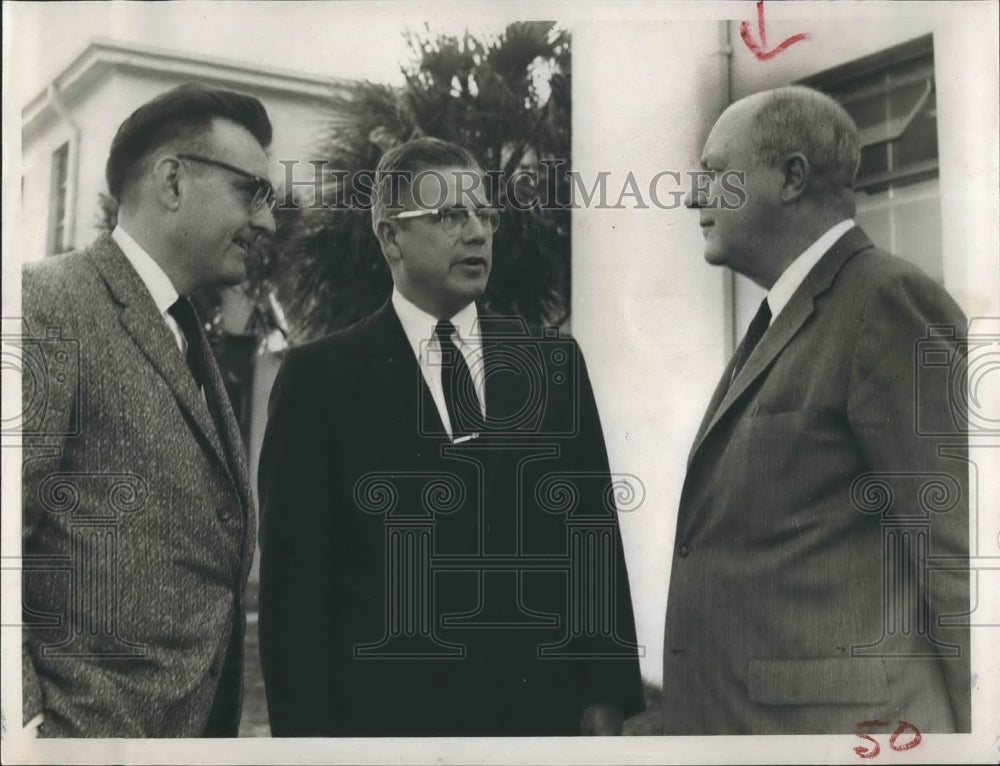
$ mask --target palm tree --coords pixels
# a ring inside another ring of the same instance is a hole
[[[431,135],[463,145],[473,153],[485,169],[500,171],[513,182],[501,184],[501,205],[512,192],[521,200],[536,199],[544,203],[523,211],[507,205],[502,226],[494,238],[494,269],[484,300],[492,311],[520,314],[534,323],[562,323],[569,315],[570,211],[558,202],[567,199],[570,162],[570,38],[552,22],[518,22],[509,25],[494,41],[480,41],[467,33],[461,37],[405,32],[414,62],[403,69],[405,83],[400,89],[364,81],[330,100],[331,124],[319,140],[320,155],[328,160],[321,203],[300,196],[273,240],[273,273],[264,281],[274,285],[288,315],[294,341],[302,341],[347,326],[377,309],[391,291],[391,280],[366,209],[350,209],[347,201],[370,188],[370,177],[358,172],[374,170],[382,153],[393,145],[421,135]]]

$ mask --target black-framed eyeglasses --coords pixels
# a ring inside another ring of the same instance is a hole
[[[496,232],[500,224],[502,209],[497,207],[486,207],[470,208],[458,206],[445,207],[406,211],[390,216],[388,218],[403,220],[431,216],[437,217],[446,233],[451,236],[458,235],[474,216],[484,228],[488,228],[492,232]]]
[[[179,159],[192,161],[213,166],[230,171],[244,178],[253,183],[250,207],[252,214],[266,207],[273,212],[277,202],[276,194],[271,182],[267,179],[256,175],[224,162],[214,159],[198,155],[185,153],[180,153],[176,155]]]

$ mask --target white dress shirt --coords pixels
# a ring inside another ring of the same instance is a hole
[[[415,305],[394,288],[391,297],[392,305],[398,316],[446,431],[452,437],[453,431],[448,414],[441,377],[442,363],[441,358],[442,348],[434,333],[438,320]],[[484,419],[486,414],[485,389],[485,371],[483,362],[482,341],[478,329],[478,309],[473,301],[449,319],[456,329],[452,337],[469,367]]]
[[[186,340],[182,331],[176,321],[167,311],[171,305],[177,301],[179,295],[168,276],[150,255],[120,226],[116,226],[110,236],[116,242],[151,295],[158,310],[170,329],[182,353],[186,353]]]
[[[771,313],[771,324],[785,307],[795,292],[824,254],[848,231],[855,226],[854,219],[845,219],[832,227],[822,235],[790,264],[780,276],[766,296]]]

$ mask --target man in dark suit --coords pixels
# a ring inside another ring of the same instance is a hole
[[[254,549],[255,515],[241,435],[200,321],[186,296],[199,289],[243,281],[247,249],[259,234],[274,230],[265,146],[271,141],[271,125],[261,103],[246,95],[189,85],[176,88],[141,106],[118,128],[107,164],[108,189],[119,204],[117,227],[84,251],[51,258],[27,268],[23,275],[24,347],[39,354],[41,376],[24,375],[24,402],[32,404],[35,419],[24,435],[24,718],[44,736],[237,736],[241,704],[244,591]]]
[[[633,618],[611,481],[599,418],[583,360],[575,343],[511,318],[494,317],[476,307],[490,274],[497,211],[486,206],[482,172],[467,150],[434,138],[420,138],[389,150],[377,168],[373,224],[394,281],[393,295],[379,311],[351,328],[289,352],[275,381],[260,464],[261,534],[261,652],[272,732],[279,736],[468,736],[614,734],[643,705]]]
[[[904,720],[920,731],[958,732],[971,728],[968,612],[968,455],[953,395],[964,385],[961,346],[965,317],[942,288],[909,263],[877,249],[854,223],[852,181],[859,160],[858,129],[834,100],[807,88],[789,87],[750,96],[734,104],[719,118],[705,144],[701,163],[714,179],[687,201],[699,213],[707,261],[743,273],[769,292],[723,375],[692,446],[680,503],[666,617],[664,655],[664,734],[892,732]],[[953,363],[951,379],[927,375],[918,352],[924,343]],[[738,201],[725,190],[735,188],[733,172],[743,173]]]

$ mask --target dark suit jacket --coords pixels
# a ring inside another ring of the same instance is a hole
[[[582,358],[574,341],[542,335],[517,321],[482,318],[488,427],[479,439],[451,445],[397,316],[390,304],[348,330],[289,352],[276,379],[260,464],[261,532],[261,652],[272,732],[276,735],[444,736],[576,734],[585,704],[612,703],[628,715],[642,708],[642,697],[630,596],[600,423]],[[569,602],[600,601],[588,613],[597,623],[583,624]]]
[[[666,618],[664,654],[664,734],[820,733],[852,732],[859,721],[882,719],[892,730],[902,718],[923,731],[968,731],[970,726],[969,631],[938,622],[948,614],[960,623],[968,608],[968,498],[967,441],[952,420],[953,391],[965,385],[959,337],[964,334],[964,316],[947,294],[916,268],[873,247],[862,231],[855,227],[825,254],[771,325],[742,370],[727,388],[732,361],[713,397],[692,449],[680,504]],[[925,341],[930,325],[949,325],[951,334]],[[927,343],[936,356],[921,353]]]
[[[215,730],[235,734],[239,719],[244,590],[252,559],[255,522],[244,447],[217,368],[212,361],[207,385],[220,406],[225,428],[217,429],[173,336],[137,274],[110,236],[102,236],[86,251],[48,259],[24,270],[23,307],[26,324],[24,394],[26,404],[23,471],[25,579],[24,720],[44,711],[43,735],[84,736],[202,736],[217,692],[229,702],[215,712]]]

